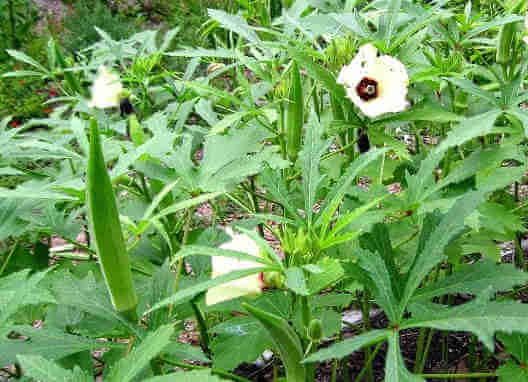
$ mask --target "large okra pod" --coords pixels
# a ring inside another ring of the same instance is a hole
[[[302,134],[304,122],[304,107],[302,81],[300,72],[295,61],[294,61],[291,68],[291,73],[288,94],[288,98],[285,109],[286,115],[286,136],[287,152],[289,160],[295,162],[301,148],[302,140]]]
[[[130,262],[122,232],[116,203],[110,178],[105,165],[98,128],[96,121],[92,119],[90,129],[90,148],[87,175],[87,186],[86,193],[91,233],[94,241],[101,268],[112,303],[115,309],[126,317],[132,320],[136,319],[136,308],[138,301],[133,283]]]

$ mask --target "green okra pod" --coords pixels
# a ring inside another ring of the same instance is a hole
[[[130,261],[122,233],[119,216],[110,178],[105,165],[98,128],[96,120],[92,120],[90,127],[90,145],[87,175],[86,199],[88,204],[89,220],[91,232],[95,245],[104,279],[113,305],[116,310],[132,321],[136,320],[136,308],[138,301],[133,282]]]

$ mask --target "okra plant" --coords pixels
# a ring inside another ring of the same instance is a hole
[[[101,375],[104,381],[260,381],[315,382],[327,371],[327,380],[409,382],[437,379],[476,378],[505,382],[526,380],[527,305],[521,303],[528,276],[523,246],[528,115],[525,106],[528,51],[524,0],[466,2],[462,1],[241,1],[238,15],[212,9],[201,33],[215,41],[216,48],[178,47],[178,27],[163,34],[144,30],[121,42],[97,28],[102,40],[76,56],[78,61],[64,55],[58,41],[48,43],[48,63],[41,63],[19,51],[7,51],[25,67],[3,77],[35,77],[53,82],[61,93],[50,116],[9,128],[10,116],[0,121],[0,177],[14,182],[0,189],[0,362],[13,379],[89,381]],[[468,346],[463,371],[453,373],[449,332],[464,332]],[[174,58],[189,60],[183,74],[174,70]],[[506,242],[515,249],[509,260],[498,246]],[[357,312],[360,318],[351,323],[348,314]],[[92,358],[105,367],[93,369]]]

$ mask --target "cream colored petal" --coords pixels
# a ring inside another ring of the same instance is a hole
[[[366,63],[372,62],[376,59],[378,50],[375,46],[369,43],[369,44],[362,45],[359,49],[357,57],[358,57],[363,61]]]
[[[523,37],[523,41],[528,44],[528,36],[524,36],[526,37]]]
[[[214,287],[208,290],[206,294],[206,305],[212,305],[246,295],[257,295],[262,292],[263,284],[258,273]],[[255,262],[228,257],[214,256],[212,259],[212,277],[214,278],[237,270],[241,270],[259,267],[263,265]],[[219,248],[232,250],[247,253],[256,256],[260,256],[260,249],[256,243],[248,236],[243,234],[234,234],[230,228],[226,228],[226,232],[231,236],[231,241],[223,244]]]
[[[373,118],[388,112],[398,112],[406,109],[409,104],[407,100],[408,75],[405,66],[398,60],[390,56],[376,57],[376,48],[369,44],[362,47],[349,66],[342,71],[342,77],[346,77],[346,81],[342,81],[347,88],[347,97],[368,117]],[[357,93],[356,86],[364,77],[374,79],[378,84],[378,97],[367,101],[362,100]]]
[[[91,91],[92,98],[88,105],[92,107],[103,108],[119,107],[120,98],[123,88],[120,82],[120,79],[118,75],[109,71],[106,67],[102,66],[98,69],[98,74],[93,84]]]

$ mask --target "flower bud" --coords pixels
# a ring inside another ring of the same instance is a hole
[[[272,288],[279,289],[283,289],[285,285],[285,279],[284,275],[278,272],[267,272],[263,274],[263,281],[266,286]]]
[[[322,321],[319,319],[315,318],[310,321],[308,329],[308,335],[309,339],[315,342],[319,342],[322,338],[323,334]]]

